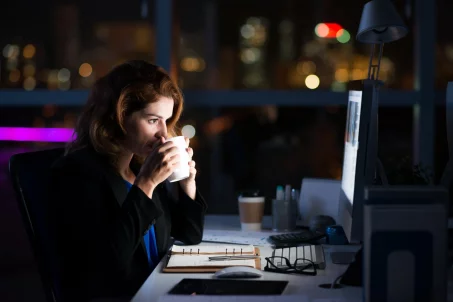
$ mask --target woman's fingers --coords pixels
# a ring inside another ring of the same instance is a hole
[[[193,156],[193,149],[191,147],[187,147],[189,148],[186,148],[186,150],[189,156],[189,160],[191,160]]]

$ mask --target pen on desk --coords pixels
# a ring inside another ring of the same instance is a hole
[[[252,255],[243,255],[241,256],[217,256],[209,257],[209,261],[214,261],[231,260],[245,260],[256,259],[260,258],[260,256]]]

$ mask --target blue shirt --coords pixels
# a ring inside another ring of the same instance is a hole
[[[151,270],[152,270],[156,267],[159,262],[155,232],[155,229],[153,224],[151,227],[146,233],[143,238],[145,243],[145,245],[147,252],[148,260]],[[125,181],[128,191],[129,191],[132,186],[132,184],[126,181]]]

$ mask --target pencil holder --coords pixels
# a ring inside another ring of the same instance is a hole
[[[298,215],[298,200],[292,199],[294,200],[284,200],[272,199],[272,231],[293,231],[296,227],[296,223]]]

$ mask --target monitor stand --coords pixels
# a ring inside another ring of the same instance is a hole
[[[356,253],[354,252],[332,252],[330,253],[331,259],[333,264],[350,264],[353,262],[356,255]]]
[[[362,278],[363,262],[362,248],[360,248],[360,249],[355,255],[355,259],[349,265],[349,266],[341,278],[340,282],[339,283],[344,285],[353,286],[363,286],[362,282]]]

